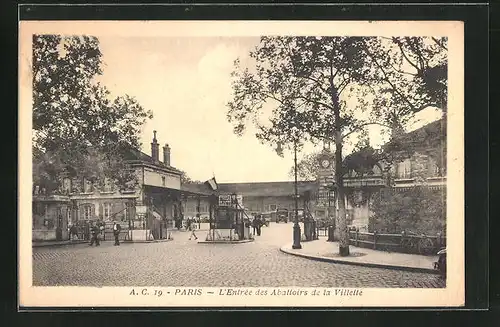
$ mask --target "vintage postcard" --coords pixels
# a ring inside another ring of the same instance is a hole
[[[450,21],[110,21],[21,21],[19,27],[19,164],[19,306],[24,307],[98,307],[102,306],[213,307],[455,307],[464,305],[464,52],[463,23]]]

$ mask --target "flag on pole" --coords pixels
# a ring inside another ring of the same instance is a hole
[[[215,177],[214,177],[210,179],[206,182],[209,186],[210,186],[213,191],[214,189],[214,191],[218,189],[218,187]]]

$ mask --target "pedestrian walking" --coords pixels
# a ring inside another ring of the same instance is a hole
[[[253,235],[256,235],[257,228],[257,224],[258,216],[255,216],[253,220],[252,219],[252,223]]]
[[[119,240],[119,236],[121,229],[121,228],[120,224],[115,221],[114,222],[113,226],[114,244],[115,246],[119,246],[120,244]]]
[[[261,234],[261,228],[263,224],[260,215],[257,219],[256,226],[257,232],[257,236],[260,236]]]
[[[193,236],[194,236],[196,241],[198,239],[195,233],[196,225],[197,224],[193,223],[192,219],[188,218],[186,222],[187,224],[186,226],[188,230],[189,231],[191,232],[189,238],[190,241]]]
[[[97,247],[98,246],[100,245],[99,236],[99,228],[94,222],[91,228],[90,227],[91,238],[89,246],[91,246],[95,243]]]

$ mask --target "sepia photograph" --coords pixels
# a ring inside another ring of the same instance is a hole
[[[19,258],[20,262],[20,304],[62,306],[77,305],[235,306],[401,306],[460,305],[464,303],[463,158],[463,26],[456,22],[38,22],[20,22],[20,157],[24,158],[20,174]]]

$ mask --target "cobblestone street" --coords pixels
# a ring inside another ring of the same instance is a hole
[[[148,286],[255,287],[299,286],[304,287],[409,287],[413,288],[432,287],[444,287],[444,283],[437,275],[321,262],[300,258],[280,252],[279,247],[290,241],[292,234],[292,223],[284,224],[272,224],[268,227],[264,227],[261,236],[256,238],[255,242],[240,244],[197,244],[195,240],[188,241],[189,234],[185,232],[172,232],[174,240],[169,242],[125,244],[115,248],[112,242],[103,242],[100,247],[90,247],[86,244],[57,247],[33,248],[33,286]],[[199,231],[197,236],[203,240],[207,231]]]

